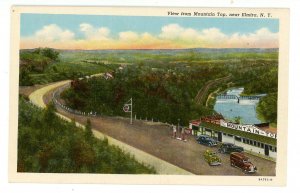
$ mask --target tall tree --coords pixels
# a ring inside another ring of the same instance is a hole
[[[44,112],[44,116],[43,118],[46,125],[51,126],[54,124],[56,116],[55,114],[56,110],[56,108],[53,102],[50,102],[47,106],[45,111]]]
[[[92,128],[90,119],[88,117],[85,127],[85,136],[87,140],[92,140],[93,136]]]

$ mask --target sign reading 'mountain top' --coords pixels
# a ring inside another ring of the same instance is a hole
[[[231,129],[240,130],[246,132],[247,132],[264,136],[277,139],[277,135],[274,133],[272,133],[264,131],[253,125],[248,125],[237,124],[229,122],[227,122],[223,120],[221,120],[220,123],[221,126],[226,127]]]

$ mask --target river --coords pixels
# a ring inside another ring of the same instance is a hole
[[[215,111],[223,115],[225,119],[234,120],[236,116],[237,117],[241,117],[241,123],[246,124],[254,124],[261,123],[261,122],[258,118],[256,112],[256,108],[259,101],[260,100],[251,100],[247,99],[239,100],[239,104],[237,99],[221,99],[217,97],[217,99],[214,108]],[[229,95],[234,95],[238,97],[240,96],[240,95],[244,90],[244,88],[232,88],[234,89],[227,90],[226,94]],[[262,96],[264,95],[263,93]]]

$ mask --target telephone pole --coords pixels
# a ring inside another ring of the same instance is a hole
[[[132,121],[133,110],[133,106],[132,103],[133,105],[132,99],[131,97],[130,101],[131,99],[131,117],[130,124],[133,124]]]

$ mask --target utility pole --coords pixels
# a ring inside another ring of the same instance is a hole
[[[131,97],[130,101],[131,99],[131,117],[130,124],[133,124],[132,121],[133,107],[132,103],[133,105],[132,99]]]
[[[133,106],[132,97],[130,100],[125,103],[123,107],[123,111],[126,113],[129,113],[129,111],[131,115],[130,118],[130,124],[133,124],[133,120],[132,122],[133,116]],[[130,102],[130,103],[127,102],[131,101]]]

